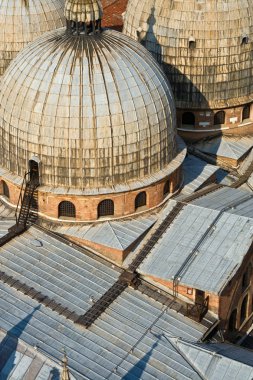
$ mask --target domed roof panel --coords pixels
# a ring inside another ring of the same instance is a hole
[[[120,33],[113,31],[106,31],[94,36],[72,35],[63,28],[43,36],[23,50],[11,64],[3,77],[0,98],[1,141],[6,141],[0,161],[1,165],[19,175],[23,175],[26,170],[28,159],[37,154],[42,162],[42,182],[46,185],[75,187],[79,188],[111,186],[118,184],[140,179],[164,169],[174,157],[176,153],[175,140],[175,108],[169,84],[158,65],[148,52],[137,43]]]
[[[39,36],[48,31],[61,27],[65,24],[65,20],[63,12],[64,0],[0,0],[0,75],[2,75],[10,62],[24,46]]]
[[[252,45],[253,41],[253,9],[251,0],[201,0],[187,0],[183,1],[175,0],[156,0],[152,2],[148,0],[141,1],[129,0],[124,22],[124,33],[141,42],[163,66],[171,84],[176,100],[177,106],[183,108],[213,108],[232,107],[252,101],[253,89],[252,73],[253,67]]]

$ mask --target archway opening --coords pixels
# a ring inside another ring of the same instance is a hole
[[[246,295],[243,300],[241,307],[240,322],[240,324],[242,324],[246,318],[247,316],[248,299],[248,295]]]
[[[142,192],[141,192],[136,196],[135,201],[135,210],[140,209],[138,208],[142,207],[146,206],[146,192],[144,191]]]
[[[244,106],[242,114],[242,121],[243,121],[250,118],[250,106],[249,104],[245,106]]]
[[[224,124],[225,122],[225,113],[224,111],[221,111],[217,112],[214,116],[214,125]]]
[[[9,199],[10,197],[9,187],[8,186],[6,182],[4,181],[2,181],[2,193],[5,197]]]
[[[164,187],[163,191],[163,195],[165,196],[170,193],[170,180],[168,179],[165,184]]]
[[[229,331],[235,331],[236,329],[237,312],[237,309],[234,309],[231,314],[229,319],[229,323],[228,325]]]
[[[182,114],[182,125],[186,125],[195,126],[195,117],[193,113],[191,112],[186,112]]]
[[[30,176],[30,180],[39,184],[39,163],[33,159],[30,159],[29,162],[29,168]]]

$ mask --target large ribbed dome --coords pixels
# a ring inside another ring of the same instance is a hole
[[[21,176],[26,172],[29,158],[36,155],[41,161],[41,181],[43,185],[71,187],[82,189],[110,186],[138,181],[164,169],[176,155],[175,136],[175,108],[169,84],[158,65],[146,49],[128,37],[120,33],[108,30],[94,35],[74,35],[63,28],[44,35],[26,47],[11,64],[2,79],[2,87],[0,97],[0,136],[1,146],[0,165]]]
[[[253,9],[252,0],[157,0],[153,1],[147,0],[129,0],[124,22],[124,33],[140,41],[163,65],[171,84],[176,99],[176,103],[179,108],[214,108],[231,107],[252,101],[253,95],[253,56],[252,52],[253,34]]]
[[[60,27],[65,24],[65,19],[63,13],[63,8],[64,0],[0,0],[0,75],[2,75],[12,59],[16,56],[18,52],[22,50],[24,46],[39,36],[46,32]]]

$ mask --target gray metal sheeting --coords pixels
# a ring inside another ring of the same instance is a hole
[[[6,220],[6,218],[10,219],[9,218],[13,219],[15,218],[15,214],[14,210],[12,210],[6,206],[5,205],[0,199],[0,219],[5,218]]]
[[[51,226],[53,231],[61,234],[95,242],[95,243],[111,247],[112,248],[122,250],[126,249],[132,244],[145,232],[154,224],[157,218],[156,214],[152,214],[145,217],[141,217],[133,219],[114,221],[106,221],[102,223],[85,226]]]
[[[54,312],[42,306],[36,310],[39,304],[35,301],[0,282],[0,327],[7,331],[11,329],[15,335],[19,335],[21,340],[30,345],[38,345],[39,350],[58,360],[62,357],[62,350],[64,346],[69,359],[69,366],[72,373],[77,379],[124,379],[133,380],[137,379],[152,380],[161,379],[165,380],[177,378],[181,380],[200,379],[194,370],[177,351],[169,341],[168,336],[180,336],[195,343],[207,329],[172,310],[165,311],[163,306],[138,292],[129,288],[119,297],[115,301],[89,329],[81,328]],[[26,318],[26,324],[21,323]]]
[[[0,238],[5,235],[7,234],[9,228],[13,226],[15,223],[15,221],[14,220],[10,220],[6,219],[7,220],[1,220],[0,218]]]
[[[199,372],[203,377],[204,379],[213,380],[252,380],[253,376],[252,357],[252,351],[251,353],[246,350],[230,345],[223,344],[209,345],[204,344],[202,345],[189,343],[182,340],[173,338],[172,340],[179,351]],[[245,359],[251,357],[250,362],[248,359],[248,364],[245,364]]]
[[[82,314],[90,308],[92,304],[92,297],[95,299],[99,298],[117,281],[120,272],[101,262],[86,255],[41,231],[33,227],[26,232],[12,240],[0,248],[0,270],[16,278],[39,291],[70,309],[78,314]],[[36,246],[42,243],[42,246]]]
[[[224,212],[217,221],[202,243],[195,252],[193,259],[189,265],[185,267],[180,276],[180,283],[189,286],[210,292],[219,293],[240,266],[244,257],[248,250],[252,242],[253,232],[253,220],[245,217]],[[151,275],[166,280],[172,280],[201,239],[218,215],[219,211],[196,206],[197,205],[186,205],[171,225],[156,244],[139,269],[139,272],[144,275]]]
[[[202,160],[191,155],[188,155],[184,161],[183,165],[183,169],[184,181],[183,186],[182,193],[186,194],[190,194],[197,190],[214,174],[220,169],[213,165],[208,164]]]
[[[253,137],[226,137],[218,137],[207,141],[203,141],[199,142],[195,145],[197,149],[203,152],[215,155],[226,157],[226,158],[239,159],[251,149],[253,145]]]
[[[212,209],[219,210],[230,205],[230,204],[235,203],[235,206],[227,211],[229,213],[235,214],[251,218],[253,218],[253,197],[248,191],[240,189],[236,189],[225,187],[218,190],[196,200],[191,203],[203,207]],[[237,206],[236,203],[240,203]]]
[[[58,379],[61,371],[60,366],[49,359],[37,351],[32,347],[25,344],[19,340],[14,336],[7,335],[5,332],[0,332],[0,379],[19,380],[47,380]],[[73,376],[70,380],[74,380]]]

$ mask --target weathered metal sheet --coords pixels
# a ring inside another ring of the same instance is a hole
[[[249,218],[231,213],[234,211],[220,213],[219,211],[194,205],[186,205],[170,227],[159,240],[138,270],[142,275],[149,275],[166,280],[172,281],[175,275],[181,270],[180,279],[180,283],[186,285],[199,289],[216,293],[219,293],[240,266],[252,242],[253,232],[253,218]],[[182,266],[192,253],[195,252],[189,265],[185,265],[182,271]],[[202,242],[203,235],[205,237]]]
[[[238,160],[242,157],[252,148],[253,144],[253,137],[233,137],[221,136],[223,137],[218,137],[208,141],[202,141],[195,144],[195,147],[202,152],[227,158]]]
[[[30,228],[28,231],[12,240],[0,248],[0,252],[1,262],[0,267],[3,272],[18,279],[22,282],[54,300],[78,314],[82,314],[91,307],[93,299],[98,299],[102,295],[117,281],[120,271],[111,268],[110,264],[106,265],[94,258],[88,256],[81,252],[35,228]]]
[[[90,379],[107,379],[138,378],[147,379],[151,378],[169,380],[177,378],[184,379],[201,379],[195,371],[175,349],[168,340],[167,335],[173,335],[177,334],[194,342],[198,340],[207,329],[170,309],[165,310],[162,305],[137,291],[128,289],[115,301],[89,329],[83,329],[72,323],[56,313],[42,306],[37,310],[37,302],[8,287],[0,282],[1,295],[0,300],[0,327],[7,331],[11,329],[14,335],[18,335],[21,340],[30,345],[37,345],[39,352],[43,352],[57,360],[61,359],[63,346],[68,354],[70,371],[78,380],[86,377]]]
[[[216,173],[219,169],[217,166],[211,165],[198,158],[191,155],[188,155],[185,159],[183,165],[183,176],[184,180],[182,192],[184,194],[190,194],[197,190]]]

